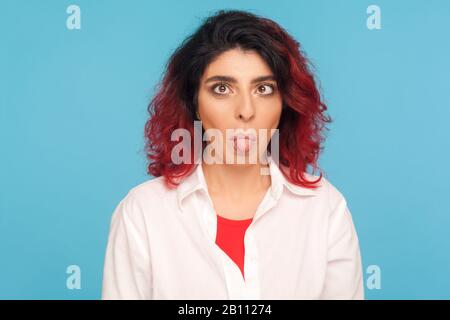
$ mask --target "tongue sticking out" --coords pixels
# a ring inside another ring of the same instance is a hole
[[[247,152],[250,148],[250,142],[248,138],[237,138],[235,141],[235,149],[240,152]]]

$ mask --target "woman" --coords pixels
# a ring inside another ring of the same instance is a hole
[[[307,173],[307,168],[318,169],[317,162],[324,138],[325,125],[332,120],[325,114],[327,107],[322,101],[306,59],[297,42],[274,21],[244,11],[220,11],[207,19],[171,56],[162,84],[149,105],[150,117],[145,127],[146,147],[149,162],[148,171],[154,178],[131,189],[118,205],[112,218],[104,268],[102,299],[364,299],[361,259],[358,239],[345,198],[322,174]]]

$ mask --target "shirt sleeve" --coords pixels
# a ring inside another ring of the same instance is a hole
[[[132,203],[128,195],[119,204],[112,215],[109,234],[104,263],[102,293],[102,299],[106,300],[115,299],[151,299],[152,288],[151,285],[151,268],[149,251],[145,226],[145,222],[139,208]]]
[[[345,198],[341,197],[335,209],[331,212],[328,233],[328,253],[326,277],[321,299],[343,299],[348,300],[352,299],[359,300],[364,300],[364,293],[362,269],[361,257],[358,238],[352,219],[352,217],[346,202]]]

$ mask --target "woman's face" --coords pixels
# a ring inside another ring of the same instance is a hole
[[[243,51],[237,48],[224,52],[209,64],[200,80],[198,96],[198,115],[205,130],[216,129],[220,132],[223,138],[222,145],[215,150],[215,156],[222,157],[223,162],[230,163],[227,157],[231,155],[232,163],[236,163],[237,157],[243,157],[248,160],[250,154],[254,149],[259,157],[266,150],[274,131],[270,129],[276,129],[279,123],[282,109],[282,98],[273,74],[269,67],[256,51]],[[234,134],[236,129],[240,129],[248,133],[256,133],[255,137],[250,134],[250,141],[248,136],[235,137],[227,135],[227,128]],[[252,144],[252,138],[256,139]]]

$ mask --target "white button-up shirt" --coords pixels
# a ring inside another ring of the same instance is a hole
[[[359,243],[350,212],[344,196],[323,176],[319,188],[315,190],[304,188],[290,183],[282,174],[277,164],[269,157],[269,170],[271,177],[271,185],[257,210],[244,238],[245,252],[244,269],[245,281],[238,266],[215,242],[216,237],[217,219],[204,177],[201,163],[176,189],[169,189],[165,186],[163,177],[154,178],[131,189],[118,205],[113,213],[105,259],[103,278],[102,299],[335,299],[364,299],[362,267]],[[310,180],[316,177],[307,174]]]

